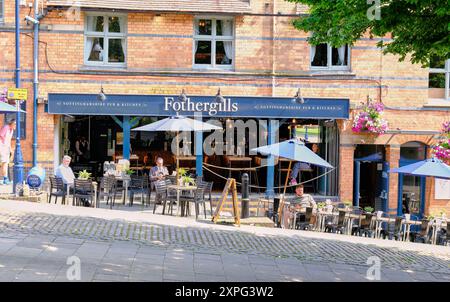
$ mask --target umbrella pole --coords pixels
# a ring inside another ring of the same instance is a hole
[[[291,162],[290,160],[288,169],[284,186],[284,189],[282,197],[280,201],[278,212],[278,222],[281,223],[283,211],[285,199],[285,194],[286,194],[289,177],[290,173],[291,173],[292,161]]]

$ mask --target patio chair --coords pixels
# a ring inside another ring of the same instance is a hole
[[[106,202],[107,205],[110,204],[110,208],[111,210],[115,202],[115,189],[116,181],[114,176],[107,176],[102,178],[98,192],[97,200],[99,201],[105,198],[103,197],[107,197]]]
[[[344,226],[346,216],[346,212],[340,210],[338,216],[337,223],[330,224],[326,225],[325,230],[325,232],[329,232],[336,233],[340,232],[342,235],[344,232],[345,224]]]
[[[141,199],[143,207],[145,203],[145,197],[148,196],[148,191],[144,183],[144,177],[135,175],[132,175],[128,192],[130,195],[130,204],[131,208],[133,206],[134,198],[135,194],[141,194]]]
[[[210,206],[211,216],[213,215],[212,200],[212,194],[213,182],[199,181],[201,182],[197,182],[197,186],[203,187],[204,190],[204,194],[209,202]]]
[[[401,217],[395,217],[395,219],[393,223],[392,222],[388,224],[387,223],[387,228],[383,233],[383,237],[385,240],[387,236],[389,240],[395,239],[396,240],[402,240],[403,236],[403,218]]]
[[[75,179],[74,182],[74,193],[73,195],[75,204],[78,206],[82,204],[81,203],[80,201],[84,201],[85,202],[89,201],[91,202],[91,206],[93,205],[94,195],[93,183],[92,180],[85,180]]]
[[[415,242],[429,243],[431,238],[431,234],[430,233],[431,229],[429,223],[431,222],[430,221],[426,219],[422,219],[420,227],[420,231],[416,232],[411,232],[412,241]]]
[[[204,196],[204,192],[205,188],[201,186],[197,186],[197,188],[194,193],[194,196],[184,196],[180,197],[180,202],[186,203],[186,208],[184,209],[187,209],[190,202],[194,202],[195,204],[195,208],[196,220],[198,220],[199,208],[200,204],[203,204],[205,220],[206,218],[206,202]]]
[[[307,207],[304,215],[301,215],[302,219],[297,220],[295,228],[301,230],[311,230],[313,227],[313,217],[314,219],[313,212],[313,208],[311,207]]]
[[[62,204],[65,204],[66,192],[65,187],[63,181],[63,179],[55,176],[50,176],[50,191],[49,196],[48,203],[51,203],[52,196],[55,196],[55,204],[57,203],[58,197],[62,197]],[[57,190],[54,193],[53,190]]]
[[[144,174],[143,179],[143,183],[144,189],[147,194],[147,205],[150,206],[151,201],[151,197],[152,185],[149,179],[148,175]]]
[[[365,213],[358,229],[357,232],[359,236],[370,237],[370,238],[374,237],[375,225],[375,215],[371,213]]]
[[[360,216],[360,218],[356,219],[351,219],[352,223],[351,228],[351,235],[357,235],[359,230],[361,226],[361,216],[363,215],[364,211],[361,207],[355,206],[353,206],[352,209],[351,214]]]
[[[163,209],[162,214],[165,215],[165,211],[167,204],[168,201],[169,203],[169,209],[171,213],[172,216],[173,214],[173,202],[171,202],[176,200],[176,195],[170,194],[167,189],[167,185],[165,181],[156,181],[158,182],[154,182],[156,194],[154,206],[153,213],[155,213],[158,202],[161,202],[163,205]]]
[[[441,229],[438,235],[438,244],[446,246],[447,245],[449,245],[450,241],[450,222],[447,221],[447,225],[446,229],[441,228]]]

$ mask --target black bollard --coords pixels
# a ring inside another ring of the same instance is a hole
[[[249,175],[245,172],[242,176],[242,185],[241,189],[242,189],[241,195],[242,193],[241,210],[241,217],[242,219],[251,217],[250,216],[250,212],[249,205],[250,200],[249,197],[250,193],[249,182]]]

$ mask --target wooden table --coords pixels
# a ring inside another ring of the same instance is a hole
[[[181,215],[183,218],[184,214],[184,205],[180,205],[179,196],[180,198],[180,192],[185,191],[187,191],[191,193],[197,189],[197,187],[195,186],[186,186],[174,185],[170,185],[166,187],[169,190],[176,190],[177,194],[177,202],[180,206],[177,208],[180,209],[181,207]],[[177,211],[178,213],[178,210]]]

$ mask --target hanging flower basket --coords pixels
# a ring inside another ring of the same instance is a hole
[[[444,123],[443,123],[441,131],[441,137],[439,141],[436,145],[432,146],[432,151],[435,157],[443,161],[448,164],[450,163],[450,122],[448,121]]]
[[[0,89],[0,102],[3,102],[8,103],[8,99],[7,97],[8,93],[8,89],[6,88],[2,89]]]
[[[384,106],[381,102],[370,102],[366,105],[365,103],[362,109],[355,117],[353,121],[352,131],[356,133],[374,133],[378,135],[384,134],[388,129],[388,122],[383,118]]]

